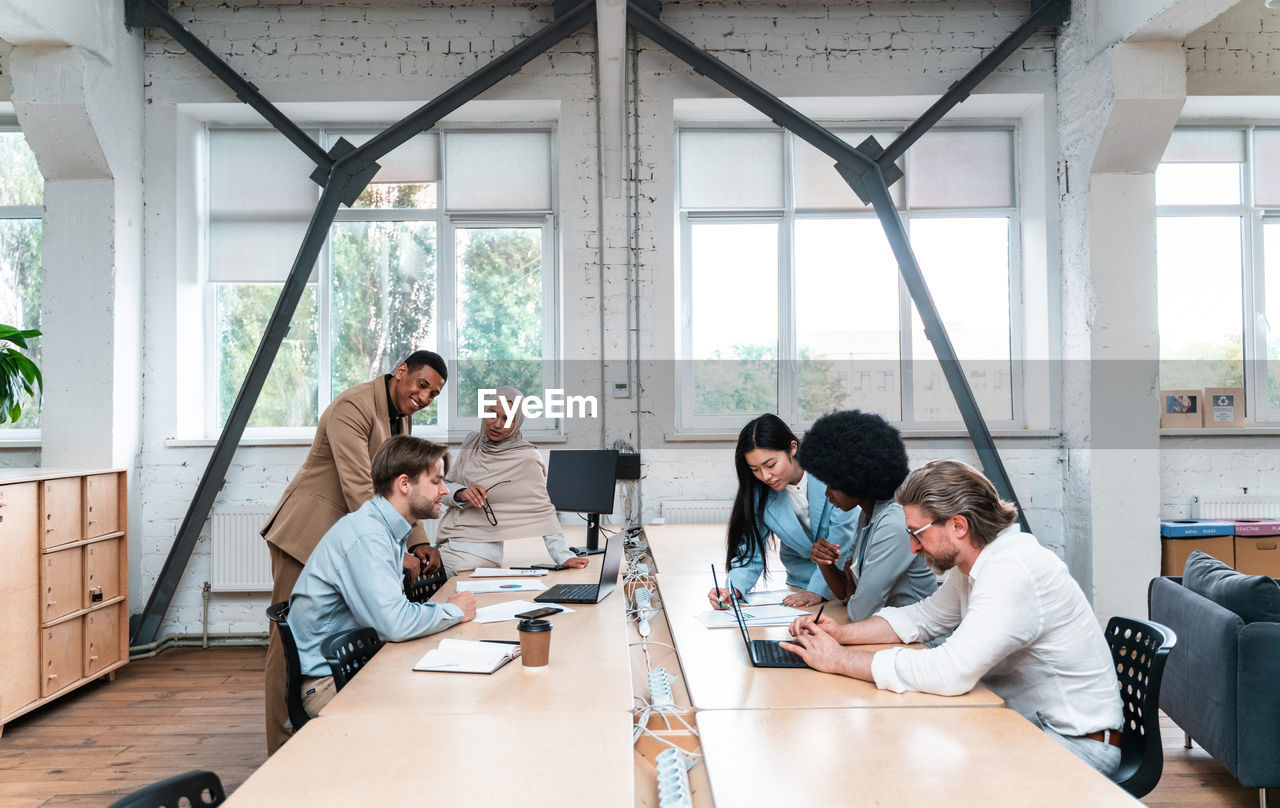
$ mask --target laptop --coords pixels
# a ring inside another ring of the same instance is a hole
[[[601,567],[600,580],[598,584],[560,584],[553,586],[533,599],[538,602],[555,603],[590,604],[599,603],[615,589],[623,557],[623,536],[621,530],[608,537]]]
[[[809,667],[800,656],[781,647],[780,641],[772,640],[750,640],[743,613],[736,597],[729,597],[750,660],[755,667],[778,668],[805,668]]]

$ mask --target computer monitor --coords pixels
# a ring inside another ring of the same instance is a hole
[[[619,452],[615,450],[552,450],[550,454],[547,487],[551,502],[558,511],[587,513],[588,526],[586,546],[572,548],[578,555],[604,552],[599,543],[599,515],[612,513],[614,508],[615,478]]]

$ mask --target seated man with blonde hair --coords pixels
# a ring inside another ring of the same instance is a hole
[[[793,643],[783,643],[813,668],[874,682],[881,689],[960,695],[982,682],[1015,709],[1103,774],[1110,775],[1119,765],[1122,710],[1117,678],[1106,641],[1090,606],[1063,561],[1017,527],[1015,506],[1001,500],[992,484],[972,466],[956,460],[936,460],[909,474],[894,496],[903,508],[912,551],[922,556],[934,571],[947,576],[937,593],[911,606],[883,608],[867,620],[845,625],[807,616],[792,623]],[[892,648],[874,653],[844,646],[874,643],[916,643],[948,635],[952,635],[937,647],[921,649]]]
[[[441,631],[475,617],[475,597],[469,592],[454,593],[445,604],[409,602],[402,589],[402,563],[407,539],[419,519],[439,518],[441,497],[448,492],[443,482],[449,464],[446,446],[401,434],[384,442],[372,461],[374,497],[352,513],[342,517],[324,535],[304,567],[291,596],[288,623],[296,641],[303,680],[303,704],[308,714],[315,716],[334,694],[333,677],[319,649],[325,638],[339,632],[365,626],[373,627],[383,641],[402,641]]]

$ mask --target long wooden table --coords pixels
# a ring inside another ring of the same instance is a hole
[[[469,622],[417,640],[387,644],[321,712],[321,717],[402,715],[408,709],[421,709],[425,715],[457,715],[512,710],[528,713],[562,711],[631,711],[633,702],[625,623],[626,601],[620,587],[599,604],[569,604],[573,611],[547,617],[553,625],[549,666],[526,671],[517,659],[490,675],[412,671],[413,665],[444,638],[518,640],[515,620],[487,624]],[[546,554],[540,538],[508,542],[504,564],[528,564],[545,560]],[[603,555],[593,555],[586,569],[553,572],[539,579],[549,587],[558,583],[598,582]],[[533,600],[537,592],[475,595],[479,607],[512,600]],[[432,600],[443,601],[456,590],[458,580],[474,580],[466,570],[457,578],[451,578]]]
[[[1139,806],[1137,801],[1017,713],[1003,708],[907,709],[721,710],[698,713],[702,752],[715,801],[718,806],[845,805],[890,806],[946,805],[951,806],[1038,806],[1073,805],[1101,808]]]
[[[436,715],[422,708],[404,710],[400,716],[364,716],[322,717],[309,722],[231,795],[228,805],[234,808],[257,806],[291,806],[326,807],[435,805],[446,806],[627,806],[634,802],[633,763],[630,716],[623,711],[542,713],[534,717],[489,712],[469,715]]]
[[[656,576],[665,614],[676,647],[693,706],[698,709],[750,709],[878,707],[966,707],[1003,706],[1003,701],[981,684],[968,694],[950,697],[921,693],[896,693],[880,690],[871,683],[808,669],[752,667],[739,631],[735,628],[707,629],[696,616],[710,609],[707,594],[711,587],[709,574],[663,573]],[[790,636],[786,626],[749,628],[752,639],[787,640]],[[839,621],[847,623],[847,617],[838,603],[826,611]],[[870,651],[891,646],[866,646]]]

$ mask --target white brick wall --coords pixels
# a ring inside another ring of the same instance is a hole
[[[1192,95],[1233,94],[1275,94],[1280,78],[1280,12],[1267,8],[1260,2],[1240,2],[1213,21],[1186,38],[1188,93]]]

